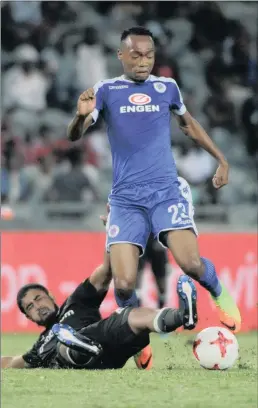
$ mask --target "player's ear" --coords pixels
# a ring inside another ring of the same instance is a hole
[[[117,51],[117,56],[120,61],[122,58],[122,52],[119,48]]]

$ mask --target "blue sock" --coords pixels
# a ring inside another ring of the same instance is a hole
[[[129,307],[127,306],[137,307],[139,306],[139,302],[136,293],[136,291],[134,290],[131,297],[130,298],[125,300],[120,298],[117,293],[116,288],[114,292],[115,296],[116,302],[119,307]]]
[[[205,271],[203,275],[199,280],[200,285],[202,286],[210,292],[213,297],[217,297],[221,294],[222,290],[222,288],[217,275],[216,272],[215,267],[211,261],[206,258],[200,257],[203,262],[205,266]]]

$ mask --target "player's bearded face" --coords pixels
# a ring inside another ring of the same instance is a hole
[[[153,40],[147,36],[138,36],[134,35],[127,38],[118,52],[118,58],[121,60],[126,76],[133,80],[141,82],[146,80],[149,76],[153,68],[155,60],[155,52]]]
[[[41,326],[47,327],[52,325],[56,322],[56,318],[58,310],[58,307],[50,296],[41,290],[35,289],[30,289],[24,297],[22,303],[27,317],[32,321]]]
[[[41,309],[40,314],[40,316],[38,320],[34,320],[34,322],[40,326],[49,327],[56,323],[57,321],[56,317],[59,309],[57,305],[54,302],[54,308],[48,309],[50,308]]]

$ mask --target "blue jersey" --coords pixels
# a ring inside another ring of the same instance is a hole
[[[107,132],[111,148],[113,167],[113,178],[112,193],[124,187],[152,182],[168,185],[177,181],[177,171],[171,149],[171,135],[170,120],[172,111],[179,115],[183,115],[186,111],[181,94],[176,82],[172,79],[150,75],[144,83],[138,83],[128,80],[123,76],[98,82],[94,87],[96,98],[96,108],[91,115],[95,123],[100,113],[103,117],[107,126]]]

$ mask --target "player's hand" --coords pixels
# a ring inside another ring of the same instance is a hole
[[[217,189],[218,189],[228,184],[229,165],[228,164],[227,162],[222,163],[224,164],[220,164],[212,180],[213,184],[213,186]]]
[[[101,215],[100,218],[102,221],[104,226],[106,226],[108,217],[107,215]]]
[[[96,98],[93,87],[86,90],[86,91],[81,94],[78,100],[77,107],[77,111],[78,115],[86,116],[94,111],[94,110],[96,106]]]
[[[106,226],[108,219],[108,215],[101,215],[100,218],[102,221],[104,225],[105,226]],[[111,213],[110,212],[110,206],[108,202],[106,206],[107,210],[107,214]]]

